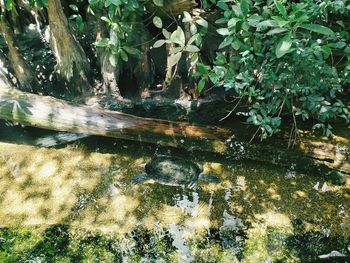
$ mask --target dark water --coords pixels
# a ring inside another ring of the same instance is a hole
[[[250,162],[236,162],[228,157],[195,152],[188,152],[141,143],[91,136],[74,141],[74,137],[56,136],[63,134],[8,124],[1,122],[0,130],[0,262],[321,262],[347,262],[350,252],[350,185],[334,186],[311,174],[299,174],[291,168],[286,170]],[[199,182],[194,189],[162,185],[158,183],[133,185],[132,177],[144,172],[144,165],[157,154],[165,154],[191,160],[203,166],[205,173],[220,178],[221,184]],[[58,140],[46,140],[50,138],[72,139],[68,144]],[[49,146],[49,142],[59,143],[55,147],[42,147],[45,143]]]

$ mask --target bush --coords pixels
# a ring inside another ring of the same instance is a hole
[[[220,46],[214,64],[210,67],[199,64],[196,75],[206,80],[210,80],[214,86],[222,86],[237,98],[238,103],[244,101],[249,103],[249,112],[248,123],[258,126],[263,139],[277,132],[285,116],[293,117],[293,131],[297,134],[297,120],[303,120],[312,119],[316,120],[313,129],[322,128],[326,135],[331,135],[331,126],[328,121],[340,119],[350,122],[349,113],[342,98],[342,94],[349,83],[350,60],[349,33],[347,29],[349,25],[350,1],[328,1],[306,0],[297,2],[273,0],[265,1],[257,1],[242,0],[235,4],[229,0],[212,1],[223,16],[215,22],[221,27],[216,30],[224,38]]]

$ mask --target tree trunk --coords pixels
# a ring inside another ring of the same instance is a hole
[[[71,31],[68,22],[61,5],[60,0],[48,0],[48,8],[47,6],[50,31],[50,40],[51,48],[56,58],[56,73],[64,79],[68,84],[71,93],[75,95],[89,92],[91,89],[88,78],[90,70],[89,63],[84,51],[74,35]]]
[[[3,55],[2,51],[0,49],[0,87],[12,86],[11,85],[11,83],[9,79],[8,78],[8,67],[6,58]]]
[[[115,56],[109,52],[105,47],[97,47],[97,51],[98,63],[100,67],[100,70],[102,78],[102,87],[100,93],[107,95],[112,95],[118,99],[122,98],[118,83],[120,70],[120,65],[113,66],[110,61],[110,56]],[[105,23],[99,18],[103,15],[101,11],[97,12],[96,33],[96,41],[106,38],[116,37],[112,32],[112,36],[108,29],[106,28]],[[116,63],[119,64],[121,63]]]
[[[11,27],[8,23],[3,12],[0,16],[0,29],[4,38],[9,50],[8,59],[9,57],[10,62],[20,86],[23,90],[32,92],[37,88],[39,87],[39,83],[36,77],[34,70],[28,65],[15,42],[15,37]]]
[[[349,150],[348,140],[343,137],[343,142],[339,141],[334,142],[318,140],[306,142],[298,148],[291,150],[281,149],[275,146],[266,144],[252,144],[240,139],[240,134],[236,131],[210,126],[195,126],[188,123],[167,121],[143,118],[117,112],[84,106],[74,105],[70,103],[50,97],[45,97],[22,92],[11,88],[0,88],[0,118],[18,122],[25,125],[60,131],[77,132],[126,139],[158,144],[164,146],[176,147],[188,150],[206,151],[226,155],[236,160],[247,159],[308,172],[315,174],[323,174],[331,168],[350,173]]]
[[[173,58],[174,54],[170,54],[171,49],[175,48],[173,43],[166,43],[167,64],[165,78],[162,87],[162,95],[169,98],[179,98],[182,90],[183,88],[183,81],[180,75],[179,74],[179,67],[182,66],[183,58],[181,58],[179,62],[173,66],[172,63]]]
[[[140,39],[139,41],[141,44],[140,48],[142,53],[142,57],[136,60],[136,66],[133,71],[136,80],[136,84],[139,90],[140,94],[148,90],[152,84],[153,80],[153,69],[150,57],[150,47],[149,43],[151,38],[149,33],[144,26],[140,29]],[[136,25],[143,25],[141,18],[137,17],[135,19]],[[134,30],[138,30],[137,28]]]

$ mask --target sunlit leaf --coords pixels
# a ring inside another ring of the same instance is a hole
[[[278,34],[284,32],[288,31],[287,30],[286,28],[277,28],[273,29],[267,32],[266,35],[273,35]]]
[[[334,33],[330,28],[317,24],[305,24],[300,26],[301,27],[308,30],[321,34],[326,35],[334,35]]]
[[[140,52],[140,50],[136,48],[128,46],[123,46],[123,49],[128,53],[132,55],[138,55]]]
[[[156,16],[153,18],[153,24],[158,28],[162,28],[163,25],[162,20],[160,17]]]
[[[283,4],[278,1],[279,0],[274,0],[274,2],[275,6],[281,15],[285,18],[287,18],[287,12]]]
[[[108,38],[104,38],[94,43],[94,45],[100,47],[104,47],[108,46],[109,42],[109,39]]]
[[[200,50],[197,46],[191,45],[189,45],[185,47],[185,51],[190,52],[199,52]]]
[[[230,32],[228,28],[219,28],[218,30],[217,28],[217,33],[224,36],[229,35],[230,35]]]
[[[287,34],[287,35],[282,38],[281,38],[276,47],[276,57],[279,58],[280,58],[286,54],[290,52],[290,49],[292,45],[292,40],[290,34]]]
[[[186,11],[183,12],[184,18],[183,17],[182,22],[186,23],[187,22],[191,22],[192,21],[192,17],[191,17],[190,13],[189,13]]]
[[[163,44],[164,46],[165,40],[159,40],[155,42],[153,46],[154,48],[158,48],[162,46]]]
[[[170,56],[168,60],[168,67],[171,68],[178,63],[182,55],[182,52],[178,52],[180,53],[177,53],[173,55]]]
[[[187,43],[187,45],[190,45],[191,44],[198,38],[199,34],[194,34],[189,40]]]
[[[164,1],[162,0],[153,0],[153,2],[156,6],[163,7],[164,5]]]
[[[168,39],[169,39],[171,35],[170,32],[165,29],[162,29],[162,33],[165,38]]]
[[[76,12],[80,12],[79,11],[78,7],[74,4],[71,4],[69,5],[70,9],[71,9]]]
[[[170,39],[172,42],[178,44],[183,47],[184,45],[185,47],[185,36],[184,32],[181,27],[178,26],[176,30],[171,34]]]
[[[117,56],[113,54],[112,53],[109,57],[109,61],[113,67],[116,67],[118,62]]]
[[[202,18],[200,16],[196,21],[197,24],[204,27],[204,28],[208,28],[208,22]]]

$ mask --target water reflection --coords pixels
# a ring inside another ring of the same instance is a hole
[[[289,171],[253,163],[239,163],[227,158],[195,152],[190,153],[131,142],[94,137],[75,142],[59,149],[16,144],[16,139],[25,137],[14,133],[1,133],[0,149],[0,224],[3,228],[0,232],[0,260],[12,257],[13,262],[33,260],[38,257],[44,261],[55,255],[58,262],[63,262],[65,258],[81,260],[90,257],[101,262],[118,262],[123,261],[148,262],[162,259],[166,262],[232,262],[297,261],[308,262],[318,259],[318,255],[327,255],[333,250],[348,256],[350,241],[350,185],[340,186],[327,185],[328,191],[319,190],[324,182],[318,178],[294,172],[292,177]],[[155,184],[132,184],[131,179],[136,175],[144,172],[144,165],[154,157],[156,153],[171,154],[189,159],[202,165],[205,173],[221,178],[221,184],[199,183],[196,189]],[[35,141],[35,134],[23,132],[31,140],[22,143]],[[318,190],[312,188],[320,181]]]

